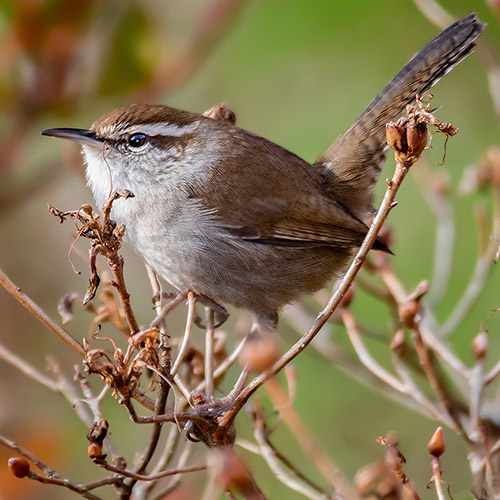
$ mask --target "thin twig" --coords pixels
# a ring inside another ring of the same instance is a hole
[[[167,495],[177,488],[180,483],[182,478],[182,474],[180,473],[173,477],[169,485],[161,492],[156,495],[152,500],[161,500],[167,497]],[[193,442],[186,442],[183,450],[179,458],[178,468],[186,467],[185,466],[189,459],[192,449]],[[179,433],[176,434],[179,435]]]
[[[444,324],[439,329],[437,333],[438,337],[445,338],[454,332],[462,322],[478,298],[480,294],[484,289],[484,285],[489,273],[493,260],[497,246],[492,242],[488,247],[487,252],[483,255],[478,257],[472,276],[467,287]]]
[[[238,359],[241,352],[248,338],[245,336],[236,347],[232,353],[216,368],[213,375],[214,379],[216,379],[223,375]],[[196,392],[205,391],[206,381],[204,380],[196,387],[194,391]]]
[[[291,463],[289,459],[282,454],[273,444],[270,440],[268,435],[264,433],[264,438],[267,444],[272,451],[276,458],[280,460],[292,473],[301,479],[312,488],[320,493],[325,497],[329,498],[333,498],[335,496],[330,492],[329,492],[317,484],[308,477],[303,473],[295,466]]]
[[[57,335],[70,347],[83,358],[85,358],[85,351],[81,344],[76,341],[73,337],[51,318],[30,298],[6,276],[4,272],[0,269],[0,284],[19,302],[34,316]]]
[[[123,311],[129,327],[131,335],[137,333],[140,329],[132,309],[130,301],[130,295],[127,291],[123,271],[124,261],[122,256],[116,253],[107,257],[108,264],[113,272],[114,280],[113,285],[116,287],[117,291]]]
[[[478,236],[479,242],[488,241],[486,247],[480,247],[479,254],[477,258],[473,273],[467,286],[452,312],[437,333],[439,337],[443,338],[453,333],[458,327],[477,300],[484,287],[485,283],[494,260],[495,255],[500,237],[500,194],[497,190],[494,194],[493,220],[491,224],[491,235],[482,211],[477,210],[475,211],[479,235]]]
[[[442,476],[439,458],[433,456],[432,461],[433,481],[435,486],[437,495],[439,500],[446,500],[446,496],[444,490],[442,480]]]
[[[434,254],[433,275],[429,292],[426,297],[426,304],[433,306],[439,303],[443,297],[448,286],[452,270],[453,256],[453,251],[455,239],[455,227],[453,215],[453,207],[446,196],[440,190],[435,187],[428,163],[424,157],[421,168],[413,170],[422,194],[428,205],[432,211],[437,221],[436,236],[436,241],[434,249]]]
[[[80,408],[80,413],[82,404],[85,401],[88,405],[83,405],[89,407],[93,415],[93,421],[91,418],[89,423],[85,422],[88,428],[92,426],[94,422],[97,422],[103,418],[100,408],[100,402],[109,389],[109,386],[105,385],[99,396],[95,396],[88,382],[87,378],[83,376],[78,371],[74,378],[79,381],[83,393],[86,399],[83,401],[78,399],[73,405],[75,409]],[[58,363],[52,363],[52,369],[62,384],[72,389],[76,395],[76,391],[66,376],[62,372]],[[113,456],[111,457],[118,457],[119,455],[108,434],[104,442],[105,450]]]
[[[347,480],[340,470],[322,450],[316,443],[314,438],[291,404],[287,396],[276,379],[273,378],[264,386],[280,415],[289,428],[292,434],[297,440],[307,455],[326,479],[337,490],[340,497],[349,499],[355,498],[355,494]]]
[[[60,475],[54,470],[41,461],[38,457],[31,452],[20,445],[0,435],[0,444],[15,451],[18,454],[25,457],[37,467],[45,474],[48,476],[56,478],[60,478]]]
[[[407,386],[408,392],[411,396],[418,404],[422,411],[426,413],[428,417],[432,418],[444,423],[453,430],[457,431],[456,425],[446,412],[443,411],[427,398],[414,381],[406,367],[398,356],[394,354],[393,359],[393,366],[405,385]]]
[[[500,361],[498,361],[494,366],[488,373],[484,378],[484,382],[485,386],[489,385],[500,373]]]
[[[414,2],[419,9],[429,21],[436,25],[443,30],[455,21],[455,18],[448,13],[439,3],[434,0],[414,0]]]
[[[347,308],[342,311],[342,318],[351,342],[362,364],[376,376],[392,387],[396,390],[404,394],[408,394],[408,387],[385,369],[379,364],[375,360],[367,350],[362,341],[356,326],[355,321],[351,313]]]
[[[43,476],[33,471],[30,471],[27,477],[30,479],[46,484],[50,484],[64,487],[72,491],[76,492],[83,497],[89,500],[102,500],[101,498],[87,491],[87,488],[84,486],[78,485],[65,478],[63,479],[56,478]],[[119,478],[114,478],[113,484],[119,482]]]
[[[188,292],[187,299],[188,297],[188,310],[185,329],[179,349],[177,357],[172,367],[171,372],[171,376],[174,377],[177,373],[183,360],[187,350],[189,344],[191,333],[194,320],[195,306],[195,297],[193,292]]]
[[[292,490],[297,492],[312,500],[324,500],[325,496],[324,494],[320,494],[309,487],[296,480],[285,472],[276,458],[273,450],[267,443],[264,437],[264,433],[263,426],[257,422],[254,431],[254,435],[260,447],[261,454],[271,470],[279,481]]]
[[[468,443],[471,439],[457,414],[455,404],[447,393],[445,382],[437,371],[428,347],[424,341],[420,331],[419,325],[415,324],[412,335],[412,339],[423,369],[431,386],[435,392],[443,408],[455,424],[456,429]]]
[[[32,365],[8,349],[4,346],[0,344],[0,359],[2,359],[9,364],[13,366],[30,378],[51,390],[56,392],[60,392],[60,389],[56,381],[48,377]]]
[[[426,321],[424,312],[423,319],[419,324],[420,333],[424,339],[426,345],[439,355],[449,366],[453,368],[456,373],[466,378],[469,376],[469,370],[458,357],[453,354],[450,350],[430,328]],[[408,296],[402,284],[391,269],[387,266],[383,266],[377,271],[388,289],[399,304],[403,304],[408,300]]]
[[[205,393],[210,396],[214,394],[214,313],[213,309],[209,307],[205,307],[206,319],[205,355],[205,380],[206,384]]]
[[[150,323],[150,328],[154,328],[159,326],[167,315],[180,304],[188,297],[188,291],[181,292],[173,299],[167,304],[165,305],[161,311],[154,320]]]
[[[392,387],[386,384],[380,379],[372,374],[365,366],[361,364],[354,358],[347,355],[340,346],[333,342],[329,336],[320,333],[311,344],[317,351],[322,356],[334,362],[336,367],[362,385],[366,386],[391,400],[403,405],[416,412],[428,417],[428,413],[409,395],[403,394]],[[305,323],[305,319],[295,313],[290,325],[296,328],[298,324]],[[290,311],[301,312],[294,308],[287,308],[284,313],[290,315]]]
[[[174,475],[205,470],[207,469],[207,465],[198,465],[182,467],[175,468],[170,470],[155,474],[147,475],[139,474],[116,467],[104,461],[96,461],[97,465],[104,469],[114,473],[140,481],[154,481],[166,477]]]

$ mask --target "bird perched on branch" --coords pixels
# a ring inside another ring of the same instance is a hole
[[[136,104],[110,112],[97,120],[90,129],[49,129],[42,134],[81,142],[87,168],[87,181],[98,204],[102,206],[112,190],[128,189],[134,198],[115,200],[111,214],[113,219],[126,226],[126,237],[146,263],[179,290],[189,290],[223,304],[231,304],[252,312],[257,330],[274,330],[281,308],[303,295],[321,289],[333,276],[341,274],[368,231],[367,222],[373,215],[373,192],[385,155],[385,123],[398,118],[417,94],[422,94],[470,53],[485,26],[474,13],[455,23],[434,38],[404,66],[345,133],[341,135],[315,163],[311,164],[272,142],[237,127],[229,120],[220,120],[156,104]],[[383,242],[378,239],[373,248],[387,250]]]

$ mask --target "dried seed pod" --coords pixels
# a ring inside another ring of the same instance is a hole
[[[8,460],[8,466],[10,471],[15,477],[20,478],[27,477],[30,471],[30,467],[29,463],[26,458],[19,456],[13,457]]]
[[[429,441],[427,446],[430,454],[437,458],[439,458],[445,451],[445,444],[443,432],[441,427],[438,427]]]
[[[409,155],[415,157],[419,157],[425,149],[427,142],[427,128],[426,124],[422,122],[414,123],[409,123],[406,129],[406,133],[408,152]]]
[[[407,149],[405,136],[404,132],[399,125],[393,122],[391,122],[386,124],[386,139],[389,146],[395,151],[401,153],[406,153]]]
[[[92,459],[98,459],[102,457],[103,453],[102,444],[96,443],[97,442],[93,442],[89,444],[88,449],[88,456]]]
[[[109,426],[108,422],[104,419],[102,419],[98,422],[94,423],[88,432],[87,437],[89,442],[102,443],[104,440],[108,432]]]
[[[270,368],[280,357],[280,347],[276,338],[272,335],[268,334],[269,335],[262,335],[250,336],[244,346],[240,355],[240,362],[251,370],[260,373]]]

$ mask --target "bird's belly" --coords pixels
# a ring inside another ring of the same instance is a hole
[[[140,218],[129,219],[126,233],[126,237],[146,263],[163,278],[179,290],[191,290],[223,304],[229,304],[254,311],[277,310],[304,294],[313,292],[324,286],[334,274],[342,271],[351,253],[343,249],[322,247],[314,248],[293,248],[251,242],[232,235],[225,231],[214,217],[204,213],[187,202],[177,212],[177,217],[169,219],[163,214],[151,209]]]
[[[197,245],[181,245],[177,242],[163,239],[163,246],[159,248],[152,246],[138,250],[145,261],[163,278],[179,290],[191,290],[223,304],[229,304],[254,311],[277,310],[304,294],[313,292],[324,286],[334,274],[343,270],[344,264],[349,255],[345,250],[338,250],[324,247],[316,249],[298,249],[235,241],[230,238],[214,235],[213,239]]]

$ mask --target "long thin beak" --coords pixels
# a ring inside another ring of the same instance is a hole
[[[41,135],[57,137],[58,138],[66,139],[78,142],[82,144],[88,145],[93,147],[102,148],[103,144],[102,140],[97,138],[95,132],[91,130],[72,128],[56,128],[52,129],[48,129],[43,131]]]

